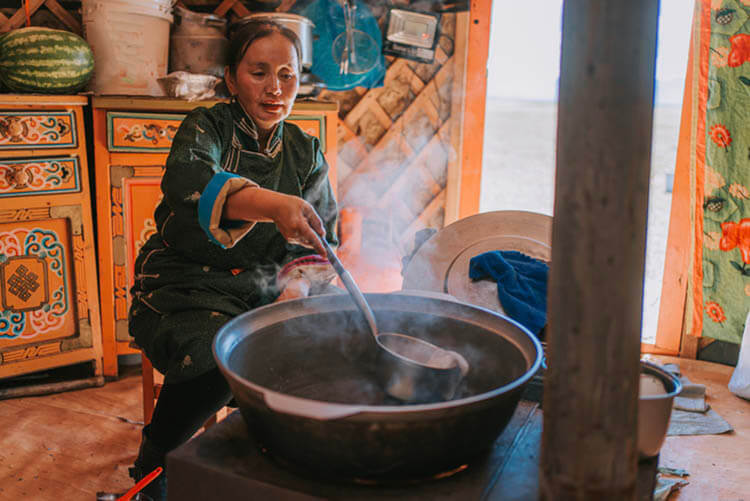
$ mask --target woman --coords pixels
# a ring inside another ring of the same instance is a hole
[[[293,32],[269,21],[245,25],[233,37],[224,78],[233,96],[232,103],[194,110],[186,117],[174,139],[161,185],[164,197],[154,213],[158,232],[145,243],[136,261],[129,325],[131,335],[166,379],[149,425],[144,427],[141,446],[131,475],[137,480],[163,464],[165,454],[188,440],[212,414],[228,403],[232,395],[212,356],[211,344],[218,329],[236,315],[273,301],[305,296],[328,283],[336,275],[326,260],[315,254],[325,255],[320,238],[335,246],[336,205],[327,176],[328,169],[318,140],[303,133],[297,126],[282,122],[289,115],[298,90],[301,65],[299,40]],[[149,489],[151,496],[165,496],[166,484],[163,480]]]

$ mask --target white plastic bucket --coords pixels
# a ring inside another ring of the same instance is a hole
[[[82,17],[85,38],[91,47],[94,54],[95,63],[94,74],[89,87],[95,94],[138,95],[162,96],[164,93],[157,80],[167,74],[170,26],[172,22],[172,0],[82,0]]]

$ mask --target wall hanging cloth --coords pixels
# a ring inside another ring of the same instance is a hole
[[[357,87],[375,88],[383,86],[386,68],[384,56],[382,54],[382,37],[377,21],[366,4],[355,0],[356,8],[352,11],[354,29],[358,31],[353,41],[361,70],[371,66],[369,71],[361,72],[355,68],[355,64],[350,65],[351,71],[345,74],[341,70],[341,59],[345,28],[344,8],[339,0],[320,0],[291,10],[310,19],[315,25],[313,47],[313,64],[310,72],[324,81],[328,89],[335,91],[348,90]]]
[[[689,267],[684,328],[688,335],[703,336],[734,343],[740,343],[747,312],[750,307],[750,130],[747,126],[750,105],[750,0],[696,0],[677,161],[677,177],[683,168],[689,171],[690,223]]]
[[[537,336],[546,323],[547,299],[548,265],[517,251],[491,251],[475,256],[470,260],[469,269],[469,275],[472,280],[477,280],[492,277],[497,283],[499,300],[504,310],[510,317],[523,325]]]

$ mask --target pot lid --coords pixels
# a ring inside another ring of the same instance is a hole
[[[470,262],[473,257],[483,253],[498,250],[515,250],[538,260],[549,262],[551,258],[551,249],[549,245],[533,239],[516,235],[499,235],[486,238],[468,246],[461,251],[447,269],[445,279],[445,288],[446,292],[457,299],[501,313],[505,313],[499,300],[496,282],[489,280],[480,280],[474,281],[469,278],[469,268]]]
[[[495,211],[475,215],[457,221],[437,232],[419,248],[404,269],[403,289],[414,289],[448,293],[460,300],[502,313],[495,282],[487,280],[471,281],[468,272],[470,259],[478,254],[494,250],[516,250],[536,259],[549,262],[551,258],[551,239],[552,217],[538,213],[522,211]]]
[[[174,14],[176,18],[187,20],[194,23],[201,24],[219,25],[224,26],[229,22],[225,18],[209,13],[200,13],[192,11],[178,5],[174,6]]]
[[[255,13],[238,19],[233,25],[240,25],[255,20],[267,20],[279,22],[297,22],[301,24],[309,24],[314,29],[315,25],[309,18],[299,15],[290,13],[270,12],[262,12],[260,13]]]

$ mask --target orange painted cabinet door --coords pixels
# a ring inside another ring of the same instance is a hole
[[[0,211],[0,298],[1,302],[0,323],[0,375],[14,375],[12,364],[83,348],[93,348],[93,343],[85,281],[84,248],[81,206],[71,205]]]
[[[129,304],[129,290],[133,283],[133,265],[140,249],[149,237],[155,232],[154,211],[161,199],[160,180],[164,168],[160,166],[110,166],[112,231],[111,237],[114,259],[113,266],[108,270],[113,274],[114,282],[113,298],[114,304],[114,335],[118,343],[130,343],[132,339],[128,332],[127,323]]]
[[[101,375],[101,341],[93,234],[82,110],[87,101],[86,97],[72,96],[45,97],[0,95],[0,379],[60,366],[87,361],[93,362],[96,375]]]

